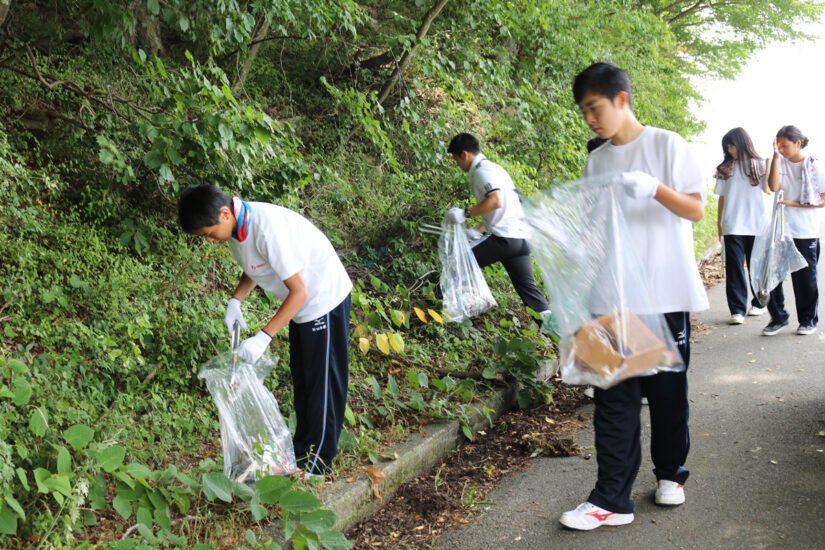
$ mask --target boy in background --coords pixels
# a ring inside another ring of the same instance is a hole
[[[536,285],[530,251],[527,243],[530,233],[514,183],[504,168],[488,159],[481,151],[479,141],[472,134],[462,133],[452,138],[447,150],[457,164],[468,176],[470,190],[478,204],[466,209],[451,207],[446,215],[458,225],[473,217],[482,217],[487,238],[476,244],[471,243],[474,255],[481,269],[499,261],[504,266],[515,289],[524,304],[540,315],[543,320],[551,314],[544,296]]]
[[[617,185],[623,186],[626,195],[619,199],[634,249],[647,270],[651,312],[663,314],[687,368],[689,362],[690,312],[708,309],[708,302],[695,262],[691,222],[699,221],[704,213],[704,185],[701,172],[684,139],[675,132],[641,125],[633,113],[630,80],[625,72],[612,63],[595,63],[579,74],[573,83],[573,94],[588,126],[600,137],[608,140],[590,153],[583,176],[615,175]],[[640,417],[642,394],[648,398],[651,424],[651,452],[656,479],[655,502],[662,506],[676,506],[685,502],[684,484],[690,474],[684,466],[689,447],[687,381],[687,370],[628,379],[608,389],[595,389],[594,431],[598,470],[596,485],[585,502],[561,516],[560,522],[570,529],[589,530],[605,525],[623,525],[633,522],[633,504],[630,495],[641,462]]]
[[[289,324],[290,369],[292,375],[297,426],[293,441],[299,469],[311,475],[324,475],[329,473],[343,423],[348,383],[348,342],[351,282],[333,247],[324,234],[300,214],[274,204],[244,201],[237,197],[228,198],[219,188],[209,185],[195,185],[182,192],[178,205],[180,225],[185,232],[201,236],[211,243],[229,242],[232,256],[242,267],[243,274],[228,303],[224,322],[231,335],[235,322],[246,328],[241,308],[241,301],[257,286],[273,294],[283,302],[263,329],[240,344],[237,356],[249,363],[255,363],[268,348],[272,337]]]

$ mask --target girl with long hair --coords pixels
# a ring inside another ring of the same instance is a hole
[[[799,326],[795,332],[801,336],[814,333],[818,322],[818,296],[817,267],[820,251],[819,229],[821,208],[825,205],[825,174],[819,162],[814,157],[801,152],[809,140],[796,126],[788,125],[779,129],[774,140],[774,151],[768,177],[769,188],[775,192],[782,188],[784,195],[781,204],[785,205],[786,230],[793,239],[797,249],[807,261],[808,266],[791,274]],[[783,285],[779,284],[771,293],[767,307],[771,317],[770,324],[763,329],[763,334],[767,336],[775,335],[789,324],[789,315],[785,309]]]
[[[729,324],[743,324],[745,315],[761,315],[766,311],[759,303],[745,273],[745,262],[750,270],[751,254],[755,237],[761,231],[767,216],[764,200],[763,179],[766,172],[766,161],[755,151],[750,137],[743,128],[739,127],[728,131],[722,138],[723,161],[717,166],[715,194],[719,195],[717,224],[719,237],[723,240],[726,259],[726,294],[731,316]],[[748,309],[748,290],[750,286],[752,298]]]

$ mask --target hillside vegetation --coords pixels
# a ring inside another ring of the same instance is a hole
[[[336,472],[381,459],[381,448],[422,424],[441,417],[464,419],[473,402],[503,381],[518,379],[525,383],[519,402],[552,398],[552,390],[530,376],[555,348],[525,312],[502,268],[488,268],[486,275],[501,307],[469,323],[440,323],[436,241],[416,231],[419,223],[438,223],[448,206],[470,204],[464,177],[445,152],[450,137],[464,130],[480,136],[485,153],[507,168],[525,195],[580,174],[588,135],[569,88],[574,75],[593,61],[611,60],[630,71],[639,120],[690,136],[702,127],[689,111],[698,96],[688,78],[695,73],[732,77],[751,52],[771,41],[801,37],[795,28],[818,17],[822,4],[802,1],[537,0],[0,0],[0,443],[0,545],[4,548],[93,547],[265,547],[253,534],[257,526],[280,516],[296,548],[348,548],[309,488],[276,478],[252,490],[222,477],[217,416],[197,367],[230,345],[221,317],[238,272],[226,249],[179,233],[174,202],[189,183],[213,183],[246,199],[277,202],[305,214],[329,236],[354,280],[350,399]],[[291,409],[290,371],[282,359],[267,382],[287,415]],[[258,292],[244,303],[251,331],[264,325],[277,303]],[[280,334],[272,351],[284,360],[287,340]]]

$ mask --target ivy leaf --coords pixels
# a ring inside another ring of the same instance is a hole
[[[387,356],[390,352],[389,340],[386,334],[376,334],[376,344],[380,351],[382,351]]]
[[[422,322],[426,324],[428,321],[425,312],[421,309],[415,306],[414,311],[416,315],[419,319]]]
[[[60,474],[68,474],[72,472],[71,463],[71,457],[68,451],[65,446],[61,446],[58,451],[57,460],[57,472]]]
[[[349,424],[350,426],[354,426],[356,421],[355,416],[348,404],[346,404],[345,407],[345,418]]]
[[[272,475],[261,478],[256,484],[256,494],[260,501],[266,504],[276,504],[284,493],[291,488],[292,483],[287,477]]]
[[[14,396],[12,400],[15,406],[20,407],[26,405],[29,401],[33,392],[31,385],[25,381],[18,381],[13,391]]]
[[[107,473],[111,473],[122,465],[126,452],[124,448],[118,445],[114,445],[106,448],[99,452],[97,456],[98,465]]]
[[[363,338],[359,338],[359,348],[363,354],[367,354],[369,350],[370,346],[369,340],[366,338],[361,337]]]
[[[225,502],[232,502],[232,482],[222,473],[211,473],[204,474],[202,480],[204,493],[208,500],[213,501],[217,498]]]
[[[261,503],[259,498],[256,495],[252,500],[250,504],[250,510],[253,516],[256,521],[260,521],[266,517],[268,513],[265,507]]]
[[[28,429],[38,437],[42,437],[46,432],[48,428],[48,419],[45,410],[39,407],[36,407],[30,418]]]
[[[393,323],[398,327],[403,326],[406,322],[406,314],[400,310],[390,309],[390,316]]]
[[[9,506],[4,505],[0,502],[0,534],[9,535],[17,535],[17,526],[18,518],[13,509]]]
[[[473,433],[469,426],[467,424],[463,423],[462,422],[461,428],[463,433],[468,440],[472,441],[473,439]]]
[[[77,451],[84,449],[93,438],[95,432],[87,426],[80,424],[69,427],[63,431],[64,438],[69,445]]]
[[[279,502],[282,510],[295,513],[302,512],[312,512],[321,508],[321,503],[318,498],[311,494],[303,491],[292,490],[283,495]]]
[[[402,338],[400,334],[394,333],[389,336],[389,340],[392,347],[397,353],[402,353],[404,350],[404,343]]]
[[[118,493],[113,500],[112,504],[114,508],[122,518],[126,521],[131,517],[132,513],[132,508],[131,501],[125,496],[119,493]]]

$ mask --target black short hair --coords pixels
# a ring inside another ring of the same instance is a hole
[[[793,125],[786,125],[779,129],[776,135],[777,138],[784,138],[794,143],[801,140],[801,148],[806,147],[810,140],[802,133],[800,129]]]
[[[587,93],[594,93],[604,96],[612,101],[618,93],[623,91],[628,94],[629,104],[632,110],[633,105],[631,84],[628,73],[613,63],[599,62],[591,65],[576,76],[573,85],[574,100],[578,104]]]
[[[460,133],[451,139],[447,151],[450,154],[461,154],[464,150],[472,154],[478,154],[480,151],[480,145],[478,139],[472,135],[467,133]]]
[[[223,206],[231,208],[231,201],[218,186],[204,184],[190,186],[182,192],[178,202],[178,211],[179,223],[184,232],[191,234],[195,234],[202,228],[215,225],[219,222],[219,212]]]

